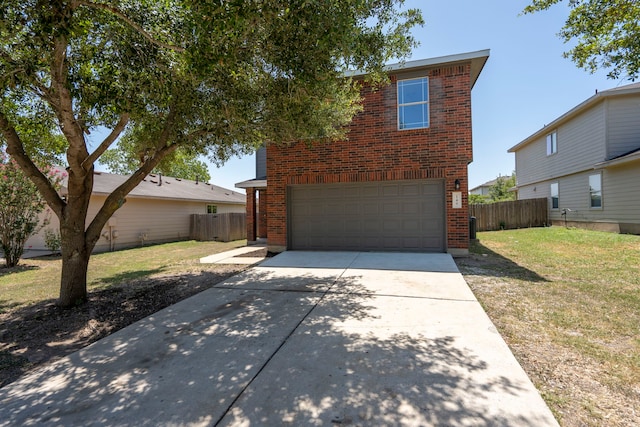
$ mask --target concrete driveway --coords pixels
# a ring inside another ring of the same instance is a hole
[[[0,389],[0,426],[19,425],[252,426],[309,425],[422,426],[557,426],[556,421],[469,289],[449,254],[356,253],[352,252],[285,252],[196,296],[161,311],[90,346]]]

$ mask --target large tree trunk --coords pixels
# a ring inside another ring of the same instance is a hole
[[[62,253],[62,269],[60,289],[60,296],[57,304],[63,307],[71,307],[85,302],[87,298],[87,275],[88,267],[91,251],[84,243],[84,237],[80,243],[73,238],[65,242],[64,238],[62,247],[66,248]]]
[[[80,168],[68,168],[69,173],[68,180],[68,200],[59,217],[60,223],[61,248],[62,256],[62,269],[60,287],[60,297],[57,303],[63,307],[70,307],[84,303],[87,298],[87,275],[89,260],[96,242],[99,237],[99,230],[103,227],[94,227],[89,233],[86,226],[88,208],[93,186],[93,167],[91,166],[87,172]],[[74,163],[75,158],[70,156],[70,164]]]

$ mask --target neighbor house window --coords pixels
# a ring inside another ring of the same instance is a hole
[[[213,214],[217,213],[217,206],[215,205],[207,205],[207,213],[209,214]]]
[[[602,183],[601,174],[595,174],[589,176],[590,208],[602,208]]]
[[[553,183],[550,185],[551,203],[551,208],[554,209],[558,209],[559,207],[559,188],[558,183]]]
[[[429,102],[428,79],[425,77],[398,81],[397,85],[398,93],[398,129],[410,129],[425,128],[429,127]]]
[[[546,139],[547,145],[547,155],[549,155],[553,154],[557,152],[557,134],[555,131],[547,135]]]

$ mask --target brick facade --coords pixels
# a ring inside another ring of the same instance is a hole
[[[286,147],[270,145],[257,151],[256,179],[236,184],[237,188],[247,188],[247,229],[249,239],[266,236],[269,250],[276,252],[288,249],[288,190],[291,185],[378,182],[405,180],[439,180],[444,192],[445,220],[446,250],[454,255],[468,253],[469,238],[467,166],[472,160],[471,91],[489,56],[489,49],[398,64],[388,66],[390,83],[377,91],[365,86],[362,91],[363,99],[363,111],[355,117],[350,125],[347,140],[330,143],[315,143],[310,147],[302,143]],[[397,106],[397,80],[427,77],[429,81],[429,127],[422,129],[398,130]],[[461,208],[453,208],[454,192],[460,192]],[[259,193],[259,206],[256,206],[256,197]]]
[[[446,225],[447,247],[450,252],[465,252],[469,245],[467,191],[467,166],[472,160],[471,99],[471,63],[464,63],[425,69],[420,75],[413,71],[409,78],[425,76],[429,78],[430,126],[424,129],[399,130],[397,125],[396,80],[406,78],[401,74],[390,76],[392,83],[376,91],[363,88],[364,110],[353,119],[346,141],[314,145],[310,148],[302,143],[289,147],[267,146],[267,176],[269,199],[267,216],[268,244],[274,250],[282,250],[287,248],[287,186],[293,184],[337,183],[413,179],[444,179],[446,199]],[[460,181],[460,191],[462,195],[462,209],[452,209],[452,196],[456,178]]]

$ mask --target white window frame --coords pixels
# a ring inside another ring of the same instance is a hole
[[[603,207],[602,181],[602,176],[603,175],[600,173],[589,175],[588,179],[589,189],[589,205],[590,209],[602,209]],[[600,206],[593,206],[593,198],[594,194],[599,194],[600,200]],[[599,189],[597,191],[593,191],[592,178],[597,178],[598,180]]]
[[[558,182],[554,182],[550,184],[550,200],[551,204],[550,205],[552,210],[559,210],[559,184]],[[554,197],[554,185],[555,187],[555,198],[557,201],[557,205],[555,208],[553,203]]]
[[[217,212],[217,205],[212,204],[208,204],[206,207],[206,213],[209,214],[216,214]]]
[[[549,156],[557,153],[558,149],[557,136],[557,131],[554,131],[546,135],[547,156]]]
[[[420,77],[417,78],[398,80],[396,85],[397,87],[397,124],[399,130],[409,130],[429,128],[430,126],[429,83],[428,77]],[[427,98],[417,102],[401,102],[401,89],[404,84],[410,82],[414,82],[417,81],[422,81],[425,86],[426,84],[426,90],[424,94]],[[419,126],[409,126],[403,125],[401,118],[403,114],[402,113],[404,107],[409,107],[413,106],[426,106],[426,116]]]

